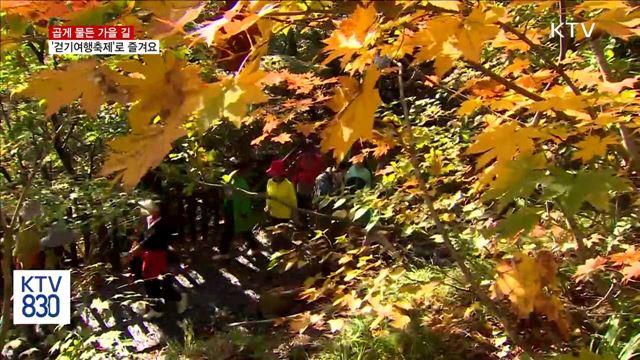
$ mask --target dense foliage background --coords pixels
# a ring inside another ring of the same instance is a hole
[[[130,344],[116,332],[101,339],[82,325],[57,329],[40,348],[25,346],[23,356],[36,358],[129,357],[159,353],[170,358],[245,358],[274,357],[334,359],[526,358],[557,357],[588,359],[633,359],[640,352],[638,216],[637,171],[640,164],[637,131],[640,126],[638,93],[640,4],[636,1],[473,1],[469,0],[373,1],[27,1],[2,0],[0,7],[2,24],[0,82],[0,201],[2,205],[4,302],[1,341],[6,351],[20,347],[19,329],[9,329],[10,261],[29,232],[11,215],[28,200],[38,200],[45,206],[43,224],[66,217],[82,235],[77,273],[78,292],[100,292],[88,278],[112,276],[118,263],[107,255],[135,217],[135,202],[150,193],[172,194],[175,218],[185,236],[208,245],[206,233],[198,241],[197,230],[218,224],[212,185],[224,183],[231,156],[251,161],[262,172],[273,156],[282,156],[308,138],[337,160],[365,161],[377,176],[373,189],[325,199],[339,219],[295,231],[300,241],[294,250],[271,253],[271,267],[283,278],[294,272],[305,275],[294,289],[299,312],[283,314],[277,311],[264,322],[242,324],[208,334],[186,326],[181,341],[133,355]],[[46,49],[47,25],[135,25],[137,38],[161,39],[162,56],[48,56]],[[580,23],[572,37],[569,26],[561,29],[565,37],[551,36],[551,25],[565,21]],[[366,225],[348,227],[369,212],[373,213]],[[364,149],[354,157],[348,152],[356,141]],[[273,351],[287,341],[287,351]],[[582,29],[595,29],[589,38]]]

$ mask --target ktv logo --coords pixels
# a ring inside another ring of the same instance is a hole
[[[551,24],[551,31],[549,37],[553,38],[557,35],[561,38],[565,38],[566,32],[564,29],[569,28],[569,32],[568,37],[572,38],[576,38],[576,29],[580,29],[585,38],[590,38],[595,28],[595,23],[591,22],[588,26],[586,23],[564,22],[560,22],[557,26],[553,21]]]
[[[66,325],[70,323],[71,302],[70,301],[70,270],[15,270],[13,273],[13,288],[14,292],[13,303],[13,314],[14,324],[49,324]]]

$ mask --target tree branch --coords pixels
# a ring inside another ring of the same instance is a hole
[[[44,49],[38,49],[35,45],[35,44],[29,41],[28,43],[27,41],[27,46],[31,49],[36,56],[38,60],[41,64],[45,64],[45,58]]]
[[[75,176],[76,172],[73,163],[73,157],[67,150],[64,146],[64,144],[60,135],[60,131],[62,128],[62,123],[60,119],[56,113],[51,116],[52,125],[53,123],[55,131],[53,138],[53,146],[61,161],[66,172],[70,175]]]
[[[23,204],[27,193],[31,185],[37,168],[37,164],[35,164],[24,186],[13,213],[10,224],[8,224],[0,206],[0,224],[2,227],[4,235],[2,250],[2,258],[1,263],[3,282],[3,293],[2,316],[1,320],[2,324],[0,328],[0,349],[4,349],[5,340],[11,323],[10,319],[11,309],[11,302],[13,286],[12,282],[11,265],[13,261],[12,252],[12,247],[15,241],[13,230],[17,222],[19,211]]]
[[[500,22],[497,23],[505,30],[512,33],[521,40],[529,45],[532,50],[542,59],[557,72],[571,89],[575,95],[580,95],[580,91],[566,73],[563,68],[561,64],[556,64],[551,58],[547,56],[544,50],[538,45],[534,43],[524,34],[519,31],[511,25]]]
[[[2,97],[0,97],[0,111],[4,120],[4,123],[6,123],[8,131],[9,130],[13,129],[12,128],[11,122],[7,111],[6,111]]]
[[[630,130],[623,124],[619,125],[621,134],[623,147],[625,148],[629,155],[629,168],[636,168],[640,167],[640,149],[636,143]],[[614,76],[606,59],[602,46],[600,37],[591,38],[589,42],[598,64],[601,73],[604,80],[608,82],[615,82]]]
[[[78,119],[75,119],[75,121],[73,121],[67,133],[63,139],[62,138],[61,146],[64,147],[71,136],[78,122]]]
[[[471,67],[479,71],[485,75],[489,77],[495,81],[503,85],[507,88],[516,92],[532,100],[537,101],[542,101],[546,99],[542,97],[525,89],[514,83],[500,76],[488,69],[482,65],[473,61],[467,60],[465,61],[472,66]]]
[[[584,242],[584,236],[582,232],[579,228],[576,221],[574,216],[568,213],[562,209],[564,215],[568,226],[576,242],[577,246],[577,251],[578,259],[580,263],[584,263],[587,258],[587,250],[586,246]]]
[[[398,77],[400,101],[403,109],[403,114],[404,130],[406,134],[407,141],[402,141],[403,148],[406,150],[410,157],[410,162],[416,175],[423,200],[429,210],[429,214],[452,257],[462,272],[465,279],[471,287],[473,293],[481,302],[485,306],[496,316],[501,320],[506,332],[514,343],[533,358],[534,353],[529,345],[520,337],[508,318],[489,297],[482,289],[479,281],[465,262],[464,256],[455,248],[447,230],[439,219],[439,215],[429,194],[427,185],[422,175],[419,165],[411,123],[409,117],[409,110],[406,98],[404,93],[403,72],[403,64],[396,62],[399,67]],[[511,85],[518,86],[504,80]],[[534,94],[531,94],[536,97],[540,97]]]
[[[301,213],[325,218],[348,224],[353,225],[355,224],[347,218],[342,218],[306,209],[291,206],[275,198],[269,197],[264,193],[253,192],[239,188],[229,184],[215,184],[202,181],[198,181],[198,184],[209,187],[227,189],[235,192],[240,193],[252,198],[262,199],[274,201],[284,206],[295,210]],[[382,230],[396,230],[396,227],[391,225],[390,226],[376,225],[374,228]]]

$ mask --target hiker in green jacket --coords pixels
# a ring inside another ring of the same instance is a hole
[[[228,258],[231,245],[234,238],[239,237],[244,239],[247,243],[251,251],[257,250],[259,243],[255,238],[252,231],[257,222],[257,219],[253,209],[253,204],[250,197],[238,191],[231,190],[226,192],[227,195],[224,203],[225,215],[225,226],[220,243],[221,258]],[[231,177],[229,184],[235,188],[250,191],[246,178],[249,167],[247,163],[240,163],[236,161],[236,171]]]

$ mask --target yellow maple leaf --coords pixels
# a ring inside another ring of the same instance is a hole
[[[333,319],[328,321],[328,324],[329,322],[331,332],[334,333],[341,330],[344,326],[345,322],[344,323],[344,319]]]
[[[640,13],[636,12],[629,13],[626,8],[618,7],[608,10],[607,10],[587,22],[581,23],[580,27],[588,32],[595,26],[596,29],[606,32],[613,36],[626,40],[632,36],[638,35],[638,30],[636,29],[640,23]],[[585,38],[585,31],[576,31],[576,41],[579,41]]]
[[[310,312],[306,312],[304,313],[299,315],[293,318],[289,324],[289,328],[292,332],[296,332],[302,334],[308,327],[311,323],[311,314]]]
[[[534,148],[534,143],[533,139],[543,137],[542,133],[536,129],[529,127],[522,128],[512,122],[493,127],[487,129],[477,137],[475,142],[466,150],[466,154],[482,154],[477,162],[476,167],[480,169],[495,159],[498,163],[510,161],[517,154],[531,154]]]
[[[444,55],[443,47],[445,43],[448,43],[453,34],[451,29],[455,29],[461,26],[461,22],[457,17],[446,15],[442,15],[429,19],[424,28],[411,37],[406,40],[407,46],[415,46],[420,50],[416,55],[414,62],[422,62],[431,60],[436,57]],[[456,48],[455,54],[451,49],[447,49],[446,55],[455,55],[456,59],[459,55]]]
[[[342,306],[347,307],[353,312],[360,308],[362,304],[362,299],[358,298],[358,297],[354,290],[350,293],[346,294],[337,298],[333,303],[334,306]]]
[[[639,77],[628,78],[623,80],[619,82],[610,82],[606,81],[598,84],[598,91],[603,92],[611,93],[616,95],[620,93],[624,88],[628,88],[633,89],[636,82],[638,82]]]
[[[542,293],[535,299],[534,310],[535,312],[546,316],[549,320],[554,322],[557,324],[558,330],[563,339],[568,339],[570,333],[568,318],[564,306],[558,297],[554,295],[550,296]]]
[[[191,45],[199,41],[203,41],[209,46],[219,39],[225,37],[219,32],[230,20],[226,17],[221,17],[221,18],[211,21],[205,23],[197,30],[190,35],[194,40],[194,41]]]
[[[379,95],[378,91],[375,87],[380,73],[375,67],[371,67],[366,73],[359,93],[343,108],[322,132],[321,148],[325,151],[333,150],[334,157],[337,159],[342,159],[351,145],[358,139],[368,139],[372,137],[373,124],[375,112],[381,103],[381,99]]]
[[[456,113],[458,116],[463,116],[471,114],[472,112],[481,106],[482,106],[482,101],[478,98],[472,98],[463,102],[460,106]]]
[[[507,50],[518,50],[524,53],[528,51],[530,47],[527,43],[521,40],[514,35],[508,34],[501,30],[491,43],[493,47],[498,48],[504,48]]]
[[[544,100],[535,102],[529,105],[529,113],[551,110],[561,111],[574,110],[582,110],[590,106],[588,102],[587,103],[588,96],[584,95],[574,95],[570,94],[561,97],[557,96]]]
[[[136,5],[143,9],[147,10],[152,12],[154,16],[160,18],[167,19],[171,18],[173,14],[177,13],[181,13],[190,8],[193,8],[199,5],[202,2],[199,0],[157,0],[155,1],[145,1],[137,2]]]
[[[340,22],[337,29],[332,32],[330,37],[323,41],[326,45],[322,51],[329,54],[322,64],[327,64],[333,60],[342,57],[341,63],[341,67],[345,68],[354,55],[367,48],[374,41],[377,36],[376,26],[374,26],[377,22],[377,12],[373,4],[366,7],[359,6],[350,17]]]
[[[269,134],[263,134],[258,137],[254,139],[251,141],[251,145],[258,145],[267,138]]]
[[[174,141],[183,136],[186,135],[186,131],[179,125],[174,124],[167,126],[154,125],[146,127],[144,132],[135,132],[112,140],[108,145],[110,151],[106,161],[101,170],[101,175],[104,176],[117,173],[116,180],[121,180],[125,189],[130,190],[134,188],[142,177],[151,169],[159,165],[168,153],[172,150]]]
[[[260,1],[255,1],[251,2],[245,1],[238,1],[232,8],[228,10],[219,18],[215,20],[204,22],[200,28],[193,32],[190,36],[193,40],[192,46],[195,42],[203,41],[209,46],[213,43],[219,40],[227,39],[249,29],[252,25],[257,24],[260,31],[264,37],[271,29],[271,22],[262,22],[264,16],[272,12],[279,4],[270,2]],[[245,10],[246,4],[248,6]]]
[[[438,78],[442,78],[453,66],[455,62],[455,61],[452,57],[448,56],[437,56],[434,63],[435,73]]]
[[[204,94],[204,108],[202,112],[201,125],[203,129],[208,127],[212,119],[219,119],[226,118],[239,128],[247,113],[249,105],[266,102],[269,98],[263,91],[259,81],[266,75],[263,71],[259,69],[259,58],[258,58],[246,66],[233,78],[229,77],[224,79],[219,82],[211,84]]]
[[[610,136],[603,138],[598,136],[592,135],[575,144],[578,149],[574,154],[572,158],[573,160],[580,159],[585,163],[597,156],[602,157],[606,155],[608,145],[618,144],[614,136]]]
[[[172,53],[168,52],[163,55],[151,55],[143,57],[144,63],[134,60],[129,60],[118,63],[117,67],[129,73],[129,76],[115,74],[111,77],[128,91],[133,101],[138,101],[132,107],[129,113],[129,124],[132,132],[140,132],[149,125],[156,116],[160,116],[161,120],[166,123],[182,124],[187,116],[201,107],[201,96],[207,85],[199,77],[200,68],[195,65],[186,65],[186,61],[177,59]]]
[[[338,80],[340,85],[336,89],[334,95],[325,105],[335,112],[338,113],[344,109],[353,98],[357,95],[359,88],[359,84],[357,80],[351,77],[339,77]]]
[[[475,7],[469,16],[465,18],[462,26],[457,30],[455,35],[456,41],[454,45],[460,50],[465,59],[470,60],[475,62],[479,62],[484,42],[495,38],[499,31],[499,27],[494,24],[498,17],[490,15],[490,11],[483,11],[482,7]]]
[[[516,253],[511,261],[504,262],[498,265],[496,269],[498,275],[492,289],[494,297],[499,298],[504,296],[508,297],[517,313],[520,318],[527,318],[534,309],[534,305],[537,298],[542,289],[542,285],[539,273],[538,265],[534,259],[524,253]]]
[[[508,297],[515,311],[520,318],[528,318],[532,312],[544,315],[550,320],[556,323],[561,336],[565,338],[569,335],[569,324],[566,313],[560,299],[551,292],[557,289],[557,280],[556,275],[558,269],[552,254],[542,250],[534,258],[522,252],[516,253],[511,260],[499,263],[496,268],[497,275],[496,280],[492,287],[492,297],[497,298]]]
[[[576,5],[575,10],[580,11],[585,10],[589,11],[596,10],[608,9],[627,8],[628,6],[623,1],[613,0],[592,0]]]
[[[48,117],[54,114],[62,107],[71,103],[78,98],[81,98],[80,103],[83,108],[90,114],[95,116],[104,100],[101,87],[99,83],[99,73],[96,60],[89,60],[72,63],[64,70],[45,70],[37,74],[31,81],[28,87],[17,94],[23,96],[28,96],[42,98],[46,100],[46,116]]]
[[[459,11],[460,9],[461,3],[457,0],[439,0],[433,1],[429,1],[430,4],[440,8],[447,9],[445,10]]]
[[[411,318],[408,316],[396,311],[393,311],[390,316],[392,320],[390,323],[391,326],[395,328],[400,330],[405,329],[410,322],[411,322]]]

